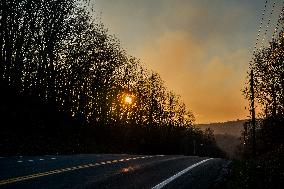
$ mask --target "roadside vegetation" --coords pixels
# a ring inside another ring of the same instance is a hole
[[[0,102],[1,129],[0,138],[0,155],[28,154],[107,153],[136,153],[202,155],[207,156],[224,156],[217,147],[212,133],[203,132],[193,126],[194,116],[185,105],[179,96],[167,88],[159,74],[149,69],[136,58],[127,54],[116,37],[108,33],[107,29],[93,11],[89,1],[65,0],[60,1],[54,0],[5,0],[0,2]],[[202,144],[202,148],[193,151],[195,144]]]
[[[254,86],[254,97],[262,111],[256,122],[256,141],[255,156],[253,153],[252,145],[253,143],[252,126],[250,121],[245,126],[243,134],[243,143],[241,152],[243,157],[242,160],[233,161],[232,166],[232,173],[227,188],[263,188],[267,189],[276,188],[282,188],[284,185],[284,61],[284,39],[283,20],[281,20],[281,24],[282,29],[279,34],[270,44],[270,46],[259,51],[254,54],[254,59],[251,64],[250,67],[254,74],[253,80]],[[249,86],[252,81],[248,81],[248,87],[243,91],[247,99],[251,99],[252,91]]]

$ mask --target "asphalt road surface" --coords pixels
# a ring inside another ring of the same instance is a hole
[[[81,155],[59,156],[53,156],[49,155],[43,156],[32,156],[0,157],[0,189],[5,188],[25,188],[29,189],[48,188],[113,188],[152,188],[156,189],[163,188],[190,188],[194,189],[205,188],[211,188],[217,184],[224,175],[224,168],[229,162],[223,159],[192,156],[148,155],[107,154],[79,154]]]

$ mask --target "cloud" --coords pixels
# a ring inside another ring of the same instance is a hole
[[[244,108],[246,106],[246,102],[241,94],[241,90],[244,83],[245,75],[250,56],[249,49],[254,46],[258,21],[264,4],[264,0],[260,4],[259,0],[244,1],[232,0],[217,0],[213,2],[210,0],[154,0],[146,0],[142,1],[138,0],[94,0],[97,4],[97,8],[103,12],[102,19],[106,26],[110,28],[110,32],[116,34],[129,54],[141,59],[151,68],[159,73],[165,81],[168,88],[181,95],[187,105],[195,114],[197,118],[197,122],[205,122],[222,121],[246,117],[248,113]]]
[[[239,78],[245,78],[246,62],[246,51],[242,50],[223,55],[224,53],[220,52],[221,56],[218,55],[211,57],[206,56],[209,47],[207,43],[200,44],[188,33],[179,31],[173,32],[166,32],[154,41],[143,44],[139,56],[145,62],[154,70],[158,71],[164,79],[168,88],[172,89],[182,96],[182,98],[189,107],[196,114],[198,122],[221,121],[240,118],[244,118],[247,113],[243,110],[246,103],[241,94],[241,90],[244,80]],[[219,49],[221,52],[226,50]]]

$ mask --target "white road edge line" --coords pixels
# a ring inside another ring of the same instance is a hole
[[[206,159],[192,165],[181,171],[177,173],[171,177],[165,180],[157,185],[151,188],[154,189],[159,189],[163,188],[163,187],[171,182],[177,178],[181,176],[187,172],[200,165],[208,161],[214,159],[212,158],[208,158],[210,159]]]

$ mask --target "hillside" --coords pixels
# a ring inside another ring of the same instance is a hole
[[[202,124],[195,125],[203,131],[209,128],[213,130],[217,145],[225,152],[226,152],[227,156],[231,158],[239,158],[237,155],[238,147],[241,143],[241,140],[240,140],[244,122],[246,122],[246,120],[238,120],[234,121],[231,121],[218,123]]]
[[[197,124],[196,126],[200,128],[202,130],[206,130],[204,129],[209,128],[213,130],[215,135],[218,134],[223,134],[232,135],[238,137],[242,136],[241,135],[241,130],[242,132],[244,122],[246,122],[246,120],[238,120],[234,121],[222,122],[217,123],[203,124]]]

